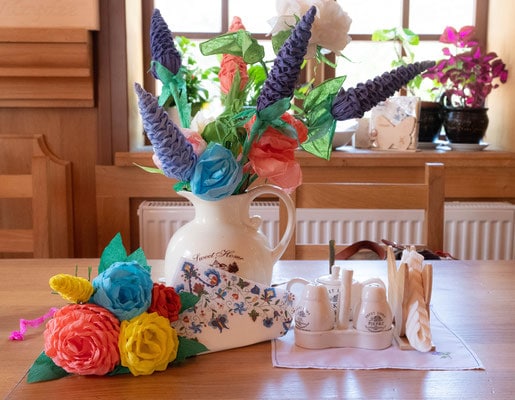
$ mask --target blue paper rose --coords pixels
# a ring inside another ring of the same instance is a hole
[[[219,200],[232,194],[235,190],[242,179],[243,174],[241,165],[235,159],[230,151],[219,143],[211,142],[198,159],[190,184],[192,193],[204,200],[212,201]]]
[[[151,303],[151,299],[153,283],[149,272],[136,261],[130,262],[118,262],[114,263],[107,269],[97,276],[92,282],[95,292],[89,301],[110,310],[120,321],[125,320],[129,320],[147,310]]]

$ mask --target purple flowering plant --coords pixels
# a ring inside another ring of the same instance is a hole
[[[156,78],[162,80],[164,92],[159,100],[135,83],[135,88],[145,131],[153,147],[154,157],[158,170],[148,169],[178,180],[174,190],[188,190],[204,200],[218,200],[234,194],[242,193],[258,178],[279,186],[289,193],[302,183],[302,174],[294,152],[300,147],[316,156],[328,159],[331,153],[333,137],[337,121],[360,118],[375,105],[391,96],[405,84],[434,64],[433,62],[418,62],[400,67],[346,90],[342,86],[346,76],[329,79],[316,86],[311,81],[300,90],[298,83],[299,75],[308,58],[313,59],[315,64],[328,61],[325,55],[329,50],[339,55],[350,39],[347,34],[352,21],[334,0],[306,0],[302,1],[282,0],[277,5],[278,16],[273,20],[272,41],[278,55],[270,62],[266,61],[264,49],[236,17],[228,32],[200,44],[202,55],[221,55],[220,83],[224,108],[219,115],[209,121],[188,121],[179,126],[170,119],[163,107],[162,96],[173,96],[182,121],[189,112],[179,54],[174,47],[173,36],[158,10],[154,11],[151,27],[152,72]],[[303,93],[293,105],[292,101],[299,93]]]
[[[465,108],[479,108],[484,107],[487,96],[501,83],[505,83],[509,75],[505,64],[494,51],[485,53],[474,38],[475,26],[464,26],[458,32],[454,27],[447,26],[440,38],[440,42],[451,45],[442,49],[445,57],[421,76],[437,80],[444,88],[441,101],[446,107]]]

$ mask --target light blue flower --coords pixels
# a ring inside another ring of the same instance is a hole
[[[238,302],[240,303],[235,303],[234,306],[233,312],[237,313],[242,316],[247,309],[245,306],[244,302]]]
[[[219,143],[211,142],[206,149],[200,156],[197,161],[190,184],[192,193],[204,200],[211,201],[219,200],[231,195],[236,189],[243,177],[242,167],[235,159],[230,151]]]
[[[89,301],[110,310],[119,320],[129,320],[147,310],[151,303],[151,299],[153,283],[149,272],[135,261],[129,262],[116,262],[96,277],[92,282],[95,292]]]

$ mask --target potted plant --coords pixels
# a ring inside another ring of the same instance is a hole
[[[438,100],[439,94],[438,87],[441,87],[438,81],[433,80],[430,84],[424,85],[429,79],[419,75],[407,83],[405,92],[407,95],[419,97],[421,101],[419,120],[418,142],[423,145],[433,143],[439,136],[442,128],[441,107]],[[391,63],[391,67],[397,67],[403,65],[407,65],[415,61],[415,54],[414,47],[419,45],[419,36],[408,28],[397,28],[380,29],[373,32],[372,37],[372,41],[394,41],[396,57]]]
[[[444,89],[441,98],[443,123],[447,138],[452,143],[479,143],[484,136],[488,123],[487,109],[485,103],[487,96],[502,83],[507,81],[508,73],[505,63],[493,52],[484,53],[474,38],[475,26],[465,26],[458,31],[452,27],[446,27],[439,41],[452,46],[443,48],[444,58],[422,75],[436,80],[442,84]]]

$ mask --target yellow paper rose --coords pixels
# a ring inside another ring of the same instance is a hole
[[[173,361],[176,357],[179,343],[176,331],[171,327],[168,319],[157,314],[145,312],[129,320],[125,320],[121,323],[119,339],[119,346],[121,365],[127,367],[133,375],[149,375],[156,371],[162,371],[166,369],[169,363]]]

